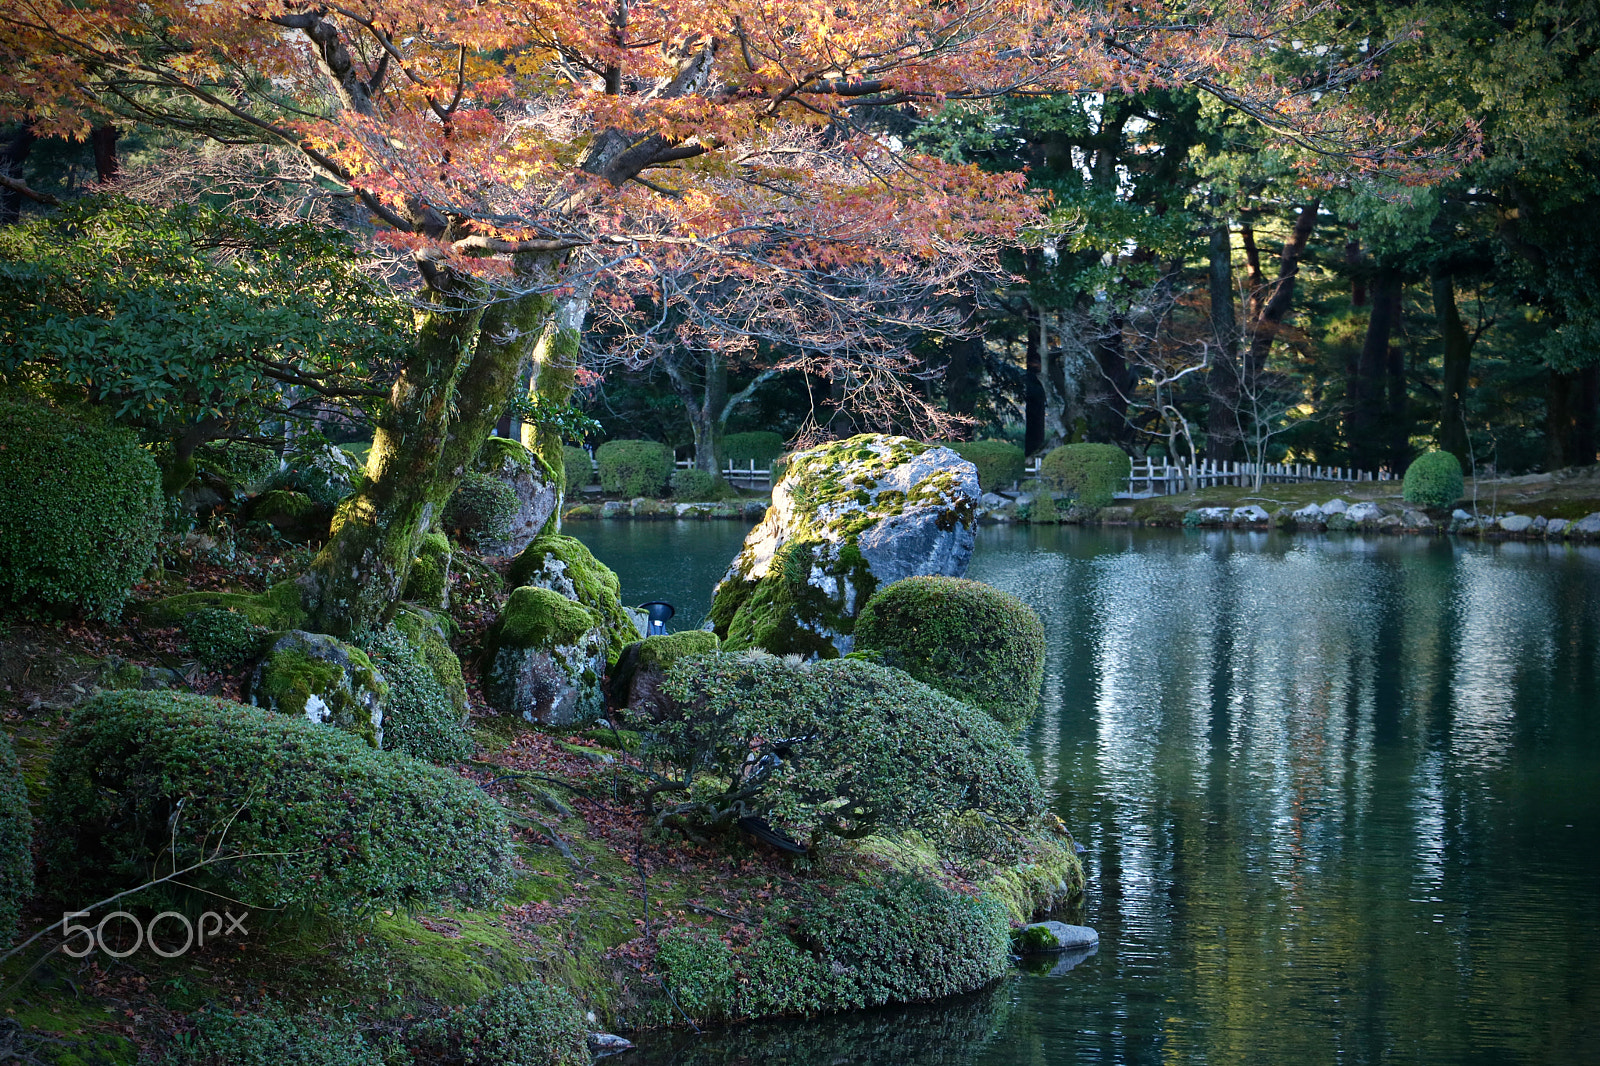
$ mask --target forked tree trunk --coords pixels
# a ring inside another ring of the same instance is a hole
[[[1464,401],[1469,385],[1472,341],[1463,324],[1456,301],[1453,278],[1447,271],[1439,270],[1432,276],[1432,298],[1443,341],[1442,397],[1436,439],[1441,449],[1455,455],[1465,470],[1472,465],[1464,414]]]

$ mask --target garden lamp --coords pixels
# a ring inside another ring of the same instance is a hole
[[[665,635],[666,631],[665,623],[674,615],[675,609],[671,604],[659,601],[652,601],[640,605],[640,609],[646,611],[648,615],[647,636]]]

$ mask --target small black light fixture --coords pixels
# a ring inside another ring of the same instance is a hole
[[[646,611],[648,615],[647,636],[666,635],[666,621],[673,617],[676,609],[669,603],[658,601],[652,601],[640,605],[640,609]]]

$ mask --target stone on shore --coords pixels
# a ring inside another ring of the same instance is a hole
[[[1513,534],[1522,534],[1528,532],[1534,523],[1533,517],[1512,514],[1501,518],[1498,524],[1502,531]]]
[[[1270,521],[1271,515],[1263,508],[1255,503],[1235,508],[1231,513],[1231,520],[1238,523],[1263,524]]]
[[[1377,504],[1369,501],[1362,501],[1348,507],[1344,512],[1346,519],[1352,523],[1361,524],[1377,521],[1382,515],[1382,510]]]
[[[1053,921],[1029,924],[1023,929],[1025,943],[1038,945],[1043,939],[1045,946],[1033,947],[1034,951],[1047,952],[1080,950],[1099,944],[1098,932],[1090,927]],[[1054,941],[1054,947],[1049,946],[1048,940],[1035,930],[1041,931]]]
[[[1576,521],[1568,531],[1569,535],[1574,534],[1586,536],[1594,536],[1600,533],[1600,513],[1592,513]]]
[[[1320,509],[1325,515],[1338,514],[1343,514],[1348,510],[1349,506],[1346,502],[1339,498],[1335,498],[1321,505]]]

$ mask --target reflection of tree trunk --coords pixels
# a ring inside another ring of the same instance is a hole
[[[1353,466],[1366,471],[1380,464],[1383,451],[1382,429],[1385,416],[1385,382],[1388,375],[1389,342],[1393,325],[1393,316],[1398,304],[1398,278],[1392,270],[1385,268],[1379,270],[1373,286],[1371,311],[1362,347],[1347,385],[1348,409],[1345,434]]]
[[[1574,372],[1549,372],[1546,419],[1547,467],[1552,470],[1570,466],[1590,466],[1596,461],[1596,407],[1600,405],[1600,364]]]
[[[116,148],[119,133],[115,126],[107,124],[92,129],[91,141],[98,181],[102,184],[108,184],[116,180],[119,169],[119,161]]]
[[[1212,365],[1206,373],[1209,396],[1207,427],[1207,458],[1219,461],[1233,458],[1239,440],[1239,400],[1238,341],[1233,288],[1231,234],[1226,218],[1218,218],[1210,232],[1208,273],[1212,335]],[[1212,194],[1213,208],[1220,207],[1220,196]]]
[[[1024,451],[1029,455],[1035,454],[1042,448],[1045,438],[1045,394],[1042,380],[1041,319],[1039,313],[1030,308],[1028,314],[1028,326],[1024,386],[1024,402],[1025,424]]]
[[[1440,448],[1455,455],[1464,469],[1468,469],[1471,461],[1469,442],[1464,417],[1464,402],[1469,383],[1472,340],[1467,333],[1458,310],[1452,275],[1442,270],[1435,270],[1432,279],[1432,292],[1435,314],[1441,330],[1443,347],[1442,396],[1436,440]]]
[[[1387,350],[1388,428],[1388,463],[1390,471],[1403,474],[1411,459],[1405,353],[1401,345],[1390,342]],[[1392,301],[1390,333],[1391,337],[1402,331],[1402,303],[1403,285],[1396,281],[1389,296]]]
[[[29,155],[36,139],[31,126],[24,122],[13,135],[0,153],[0,171],[21,181],[21,169]],[[22,197],[21,193],[8,187],[0,187],[0,225],[10,225],[19,221]]]

